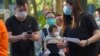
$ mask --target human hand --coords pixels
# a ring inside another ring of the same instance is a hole
[[[27,32],[23,32],[20,36],[22,40],[27,40],[33,36],[31,34],[27,34]]]
[[[57,43],[58,48],[63,48],[67,46],[66,44],[68,43],[66,43],[61,41]]]
[[[38,41],[40,37],[40,34],[37,32],[33,32],[31,36],[31,38],[28,38],[33,41]]]
[[[81,40],[79,44],[77,44],[81,47],[84,47],[88,45],[88,40]]]

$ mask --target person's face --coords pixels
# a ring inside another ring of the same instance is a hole
[[[22,12],[28,12],[28,6],[29,5],[25,4],[20,6],[17,5],[17,9],[16,7],[17,11]]]
[[[57,28],[53,28],[52,33],[54,34],[58,31]]]
[[[29,5],[25,4],[20,6],[17,5],[15,9],[15,14],[18,19],[22,21],[23,20],[25,19],[28,13],[28,6]]]
[[[100,17],[100,15],[99,11],[96,11],[95,13],[96,17]]]
[[[46,21],[48,25],[56,25],[56,21],[55,16],[53,13],[49,13],[46,17]]]
[[[72,6],[68,3],[65,1],[63,3],[63,11],[65,15],[71,15],[72,13]]]

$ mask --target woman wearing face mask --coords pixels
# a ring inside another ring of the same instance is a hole
[[[97,32],[95,32],[98,28],[95,21],[94,20],[92,16],[92,15],[89,14],[82,11],[81,6],[80,8],[79,0],[65,0],[63,4],[63,9],[64,17],[63,18],[64,22],[63,31],[63,35],[64,37],[77,38],[81,40],[80,42],[76,44],[71,42],[68,42],[69,52],[69,56],[97,56],[98,52],[98,49],[96,43],[97,42],[95,38],[97,37]],[[90,43],[90,39],[92,38],[92,41],[94,39],[94,43],[93,41]],[[58,43],[59,48],[61,45],[60,44],[62,43]]]

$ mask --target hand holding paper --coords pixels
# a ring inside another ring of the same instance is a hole
[[[64,40],[74,43],[79,44],[80,43],[80,39],[76,38],[65,37]]]

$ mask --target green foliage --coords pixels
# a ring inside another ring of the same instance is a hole
[[[43,28],[46,23],[45,17],[42,13],[42,11],[41,11],[39,12],[38,13],[38,21],[40,28]]]

